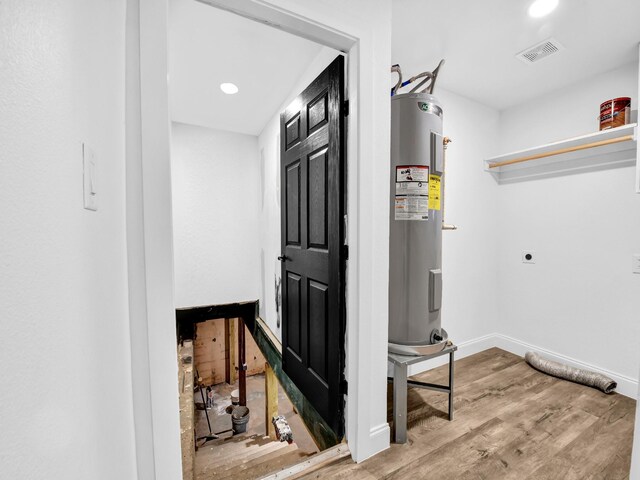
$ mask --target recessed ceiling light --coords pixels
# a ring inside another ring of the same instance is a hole
[[[223,83],[221,84],[220,85],[220,89],[226,94],[233,95],[231,94],[236,94],[239,90],[237,86],[235,84],[231,83]]]
[[[532,17],[537,18],[545,16],[552,12],[558,5],[559,0],[536,0],[529,6],[528,14]]]

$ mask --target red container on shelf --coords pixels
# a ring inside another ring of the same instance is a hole
[[[621,126],[630,123],[631,98],[627,97],[619,97],[603,102],[600,107],[600,130],[604,130]]]

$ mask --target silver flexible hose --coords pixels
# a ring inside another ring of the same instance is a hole
[[[401,69],[399,64],[394,64],[396,65],[392,65],[391,70],[392,73],[395,72],[398,74],[398,80],[396,84],[392,90],[392,96],[396,94],[398,89],[402,87],[402,74]]]
[[[420,83],[410,90],[410,93],[414,93],[423,85],[428,81],[431,80],[433,81],[434,77],[432,72],[423,72],[417,75],[416,75],[409,80],[409,83],[412,83],[417,80],[421,78],[426,77]]]
[[[429,86],[423,90],[422,91],[421,93],[427,93],[432,94],[434,89],[435,83],[440,69],[443,64],[444,64],[445,60],[443,58],[439,63],[437,67],[433,70],[432,75],[432,80]]]
[[[525,355],[526,362],[534,368],[542,372],[556,377],[599,389],[605,393],[612,393],[617,386],[617,382],[606,376],[598,373],[572,367],[553,361],[542,358],[536,353],[528,351]]]

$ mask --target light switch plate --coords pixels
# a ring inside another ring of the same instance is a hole
[[[635,274],[640,274],[640,254],[634,254],[632,257],[632,272]]]
[[[82,143],[83,167],[83,186],[84,208],[93,211],[97,211],[98,207],[97,198],[97,169],[95,153],[86,143]]]

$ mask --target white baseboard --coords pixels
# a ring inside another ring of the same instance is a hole
[[[617,387],[616,392],[631,398],[636,399],[638,395],[638,380],[594,365],[589,364],[544,348],[533,345],[527,343],[502,334],[494,334],[495,343],[494,346],[523,357],[527,351],[534,351],[551,360],[556,361],[574,367],[588,370],[603,374],[611,378],[617,382]]]
[[[504,350],[523,357],[527,351],[534,351],[551,360],[563,363],[573,367],[584,369],[604,374],[617,382],[616,392],[634,399],[638,398],[638,380],[603,368],[580,361],[575,359],[513,338],[499,333],[494,333],[457,344],[458,350],[455,355],[457,359],[466,357],[494,347],[500,348]],[[448,363],[448,356],[443,356],[408,366],[408,375],[414,375]],[[388,364],[388,376],[393,376],[392,364]]]

